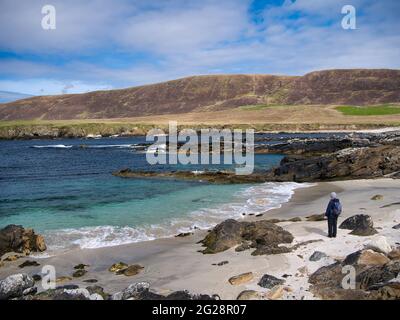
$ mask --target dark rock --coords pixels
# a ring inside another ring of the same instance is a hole
[[[72,275],[74,278],[75,276],[75,278],[84,276],[87,272],[87,271],[83,269],[79,269],[75,271]]]
[[[73,269],[77,270],[81,270],[87,268],[85,267],[89,267],[89,265],[83,264],[79,264],[73,267],[75,268]]]
[[[126,276],[132,276],[136,275],[141,272],[142,269],[144,269],[144,267],[140,265],[136,264],[135,265],[131,265],[124,269],[117,271],[116,274],[118,275],[122,274]]]
[[[96,279],[85,279],[87,280],[83,280],[83,282],[88,283],[96,283],[99,281]]]
[[[247,241],[245,242],[244,242],[235,248],[236,253],[237,252],[241,252],[249,249],[252,247],[251,242]]]
[[[290,219],[287,221],[294,222],[299,222],[303,220],[299,217],[295,217]]]
[[[217,266],[222,266],[229,263],[228,261],[220,261],[222,262],[211,264]]]
[[[11,275],[0,281],[0,300],[2,300],[19,297],[25,294],[32,292],[35,282],[32,277],[26,274],[15,274]]]
[[[288,253],[292,251],[292,249],[284,246],[272,246],[264,245],[266,246],[261,246],[251,253],[251,255],[255,256],[262,255],[270,255],[279,254]]]
[[[111,272],[119,272],[127,268],[129,266],[126,263],[122,262],[117,262],[119,263],[114,263],[108,270]]]
[[[398,225],[393,226],[393,229],[397,229],[396,230],[400,229],[400,224],[396,224]]]
[[[306,217],[307,221],[324,221],[326,219],[325,214],[313,214],[315,215],[311,215]]]
[[[271,181],[284,181],[311,182],[328,180],[349,179],[362,179],[367,178],[382,177],[388,174],[400,171],[400,147],[396,146],[387,145],[372,147],[343,149],[332,154],[292,161],[288,161],[284,158],[279,167],[272,169],[266,173],[266,180]]]
[[[382,255],[369,250],[358,251],[348,255],[342,263],[338,262],[320,268],[309,277],[309,281],[312,285],[310,290],[316,295],[325,299],[376,299],[380,294],[377,290],[380,284],[386,283],[396,277],[400,271],[400,261],[396,261],[392,260],[387,263],[381,264],[386,261],[377,261],[370,256],[368,257],[362,253],[372,253],[375,255]],[[342,273],[342,268],[347,265],[351,265],[355,268],[356,274],[356,286],[355,290],[345,290],[342,286],[342,281],[345,274]],[[375,265],[364,265],[365,260],[374,263],[380,263]]]
[[[17,267],[22,268],[32,266],[40,266],[40,264],[35,261],[27,260],[25,261]]]
[[[370,236],[378,233],[378,232],[375,228],[371,227],[363,228],[364,227],[360,227],[355,229],[351,232],[350,233],[351,235],[364,236]]]
[[[100,295],[104,300],[108,300],[109,299],[111,295],[105,292],[103,288],[99,286],[95,285],[91,286],[86,287],[90,294],[91,295],[95,293]]]
[[[176,237],[186,237],[194,234],[190,232],[185,232],[187,233],[180,233],[175,236]]]
[[[382,265],[373,266],[359,273],[356,278],[357,283],[360,288],[366,290],[370,290],[370,287],[377,284],[387,282],[397,277],[400,271],[400,261],[391,261],[387,264],[380,266]]]
[[[182,290],[184,291],[177,291],[172,293],[165,297],[166,300],[216,300],[216,297],[203,294],[194,294],[196,295],[191,294],[186,290]]]
[[[282,243],[291,243],[293,240],[293,236],[282,228],[264,220],[253,222],[239,222],[232,219],[228,219],[216,226],[202,241],[202,243],[206,248],[202,253],[215,253],[223,251],[242,243],[244,241],[248,241],[252,243],[252,247],[257,248],[264,246],[272,247],[277,246]]]
[[[26,254],[30,254],[32,252],[41,252],[47,249],[44,240],[44,239],[41,235],[37,235],[32,229],[25,229],[21,226],[15,225],[9,225],[4,228],[0,230],[0,256],[1,256],[8,252],[14,252]]]
[[[368,215],[361,214],[357,214],[346,219],[340,224],[339,228],[342,229],[354,230],[358,228],[362,229],[373,228],[373,223],[372,218]]]
[[[262,214],[261,212],[260,214],[256,214],[255,217],[260,217],[264,215]]]
[[[315,251],[310,257],[309,260],[312,261],[318,261],[322,259],[323,258],[327,257],[328,256],[324,253],[319,251]]]
[[[72,290],[79,289],[79,286],[74,284],[66,284],[68,285],[58,286],[57,285],[56,290],[64,290],[64,289],[68,290]]]
[[[42,276],[38,274],[36,274],[32,276],[33,280],[36,282],[41,281],[42,280]]]
[[[277,285],[281,285],[285,283],[285,280],[281,279],[279,279],[271,275],[266,274],[262,276],[262,277],[258,283],[258,285],[264,288],[271,289]]]

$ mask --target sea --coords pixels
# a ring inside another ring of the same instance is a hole
[[[146,153],[141,146],[146,142],[144,137],[112,137],[96,139],[19,140],[0,140],[0,228],[10,224],[22,225],[44,235],[49,251],[68,250],[75,248],[95,248],[118,245],[169,237],[196,229],[207,229],[228,218],[240,219],[249,214],[265,213],[272,209],[281,207],[283,203],[289,201],[296,189],[310,186],[310,184],[286,183],[239,184],[214,184],[203,181],[189,181],[176,179],[154,178],[122,178],[113,176],[112,172],[125,168],[140,170],[165,171],[188,170],[194,171],[215,170],[233,170],[233,165],[150,165],[146,159]],[[266,170],[279,164],[284,154],[255,154],[255,171]],[[300,134],[270,134],[256,136],[266,144],[279,143],[288,139],[305,136]]]

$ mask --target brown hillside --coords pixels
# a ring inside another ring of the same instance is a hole
[[[301,77],[275,76],[269,75],[222,75],[196,76],[155,84],[118,90],[99,91],[82,94],[77,94],[35,97],[0,105],[0,120],[19,120],[42,119],[52,120],[71,119],[90,119],[121,118],[151,115],[174,114],[215,110],[223,110],[245,105],[264,104],[355,104],[359,105],[383,103],[400,102],[400,70],[385,70],[336,70],[312,72]]]

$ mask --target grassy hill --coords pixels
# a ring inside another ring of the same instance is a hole
[[[175,115],[193,113],[215,112],[238,109],[245,111],[262,111],[276,106],[307,105],[342,105],[359,106],[400,102],[400,70],[374,69],[354,69],[350,70],[332,70],[312,72],[303,76],[241,75],[224,75],[196,76],[155,84],[117,90],[99,91],[82,94],[76,94],[34,97],[0,105],[0,120],[30,120],[105,119],[128,118],[159,115]]]

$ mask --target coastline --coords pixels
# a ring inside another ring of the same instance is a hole
[[[168,238],[104,248],[92,249],[75,249],[56,256],[46,258],[26,257],[40,262],[40,266],[21,269],[17,267],[24,259],[11,262],[0,268],[0,279],[14,273],[25,272],[32,275],[40,271],[43,265],[50,264],[56,267],[57,277],[72,275],[74,266],[80,263],[90,265],[85,276],[58,284],[76,284],[85,288],[88,284],[82,281],[95,278],[99,281],[95,284],[102,286],[106,292],[114,293],[123,289],[132,283],[142,281],[149,282],[152,289],[160,293],[178,290],[188,290],[193,293],[217,294],[223,299],[235,299],[242,290],[267,291],[256,284],[263,274],[268,273],[280,278],[284,274],[292,274],[285,282],[291,289],[283,299],[315,299],[308,289],[309,285],[305,274],[296,277],[299,268],[306,267],[306,274],[313,272],[319,267],[334,262],[334,257],[343,258],[348,254],[362,248],[363,244],[374,236],[362,237],[349,235],[347,230],[338,229],[338,238],[330,239],[326,237],[326,221],[312,222],[304,220],[306,216],[322,213],[325,209],[328,193],[335,190],[343,204],[344,210],[339,223],[345,218],[360,213],[371,215],[377,228],[381,228],[379,232],[395,242],[399,242],[398,231],[390,228],[395,224],[400,222],[400,206],[379,208],[383,205],[398,202],[398,181],[390,179],[375,179],[373,180],[357,180],[316,183],[313,187],[296,190],[289,202],[285,203],[278,209],[272,209],[261,217],[249,216],[247,220],[302,217],[302,222],[283,222],[278,224],[293,234],[295,243],[310,240],[323,240],[300,248],[290,253],[274,255],[252,256],[249,251],[237,252],[232,248],[221,253],[204,255],[198,252],[202,247],[198,243],[208,232],[199,230],[191,236],[180,238]],[[137,275],[130,277],[112,274],[108,269],[112,264],[121,261],[130,264],[141,264],[145,269]],[[251,271],[255,275],[253,280],[243,285],[233,286],[228,282],[229,277]],[[307,259],[316,250],[325,251],[330,257],[318,262],[311,262]],[[382,194],[384,198],[379,201],[370,200],[375,194]],[[211,265],[223,261],[230,261],[222,266]]]

